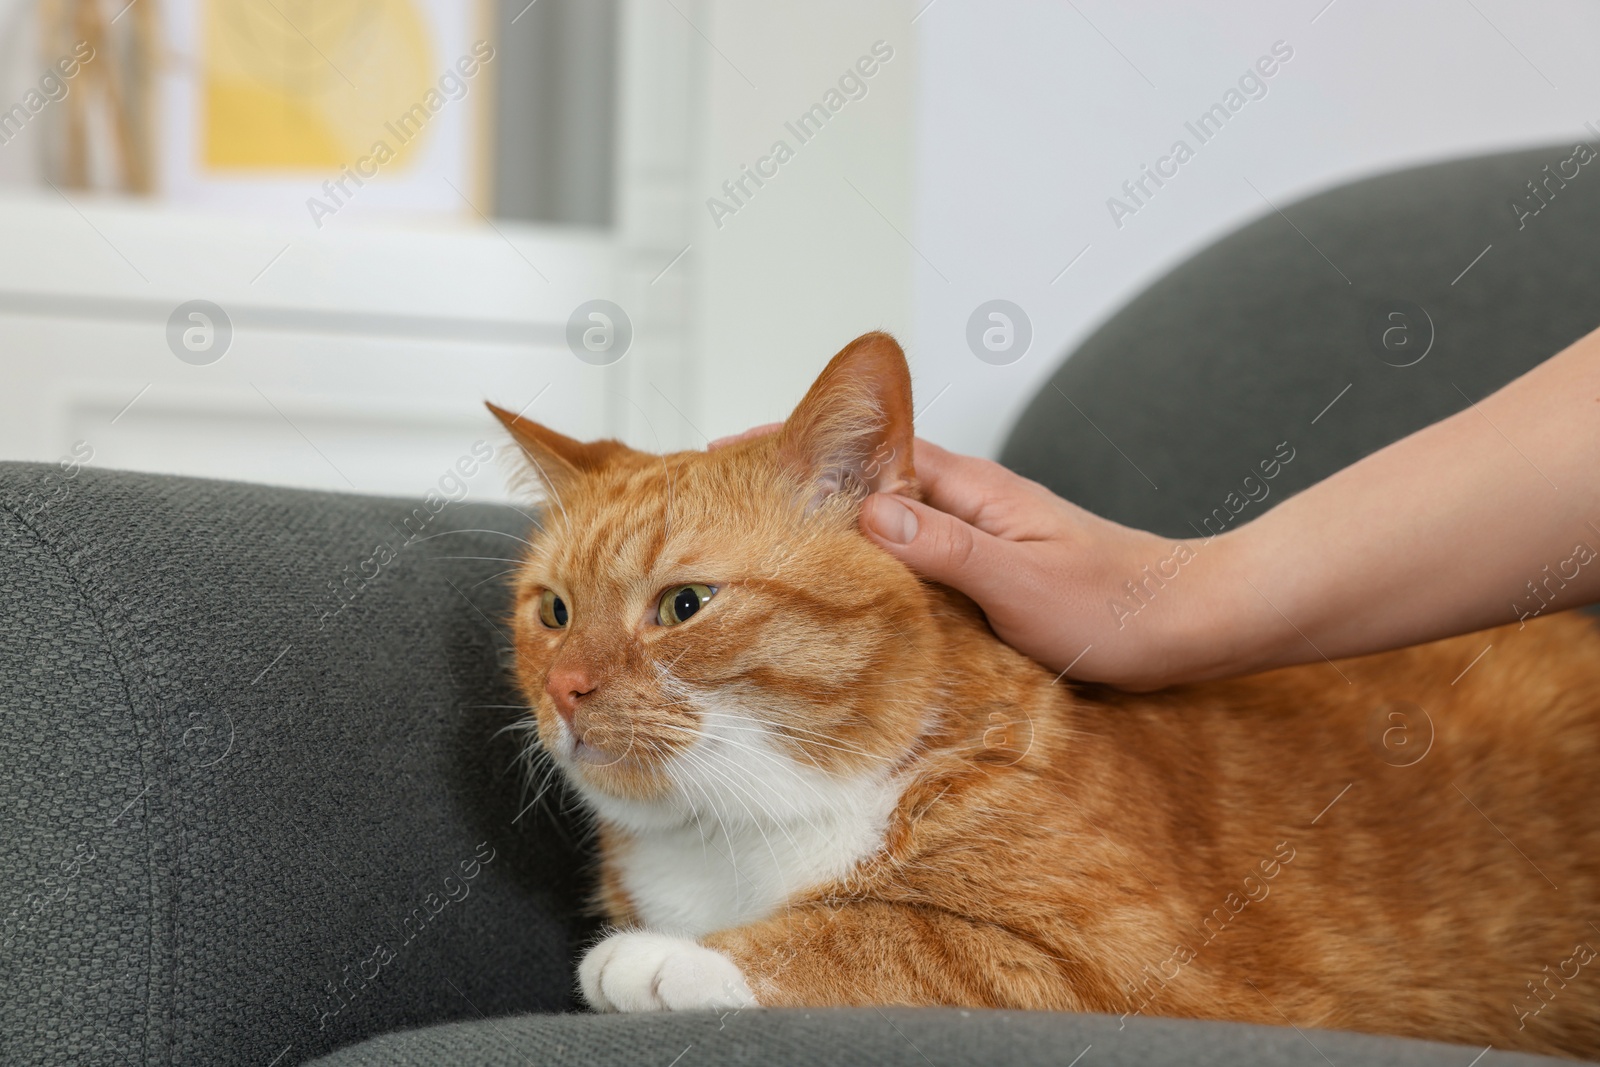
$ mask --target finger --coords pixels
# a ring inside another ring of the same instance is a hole
[[[914,466],[927,503],[974,526],[986,527],[983,510],[997,498],[1032,490],[1034,484],[994,462],[949,451],[919,438],[915,445]]]
[[[1011,569],[998,558],[1008,553],[1009,544],[953,516],[919,502],[891,494],[878,493],[867,497],[861,508],[861,527],[874,541],[923,576],[960,590],[981,604],[994,589],[996,579]]]
[[[782,428],[783,424],[780,421],[756,426],[737,434],[721,437],[708,442],[707,450],[714,450],[729,445],[772,433]]]

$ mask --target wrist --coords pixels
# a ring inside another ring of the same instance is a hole
[[[1192,554],[1192,580],[1167,616],[1162,643],[1167,650],[1164,684],[1169,685],[1245,674],[1277,665],[1279,630],[1285,626],[1268,601],[1261,595],[1251,564],[1263,558],[1251,523],[1212,537],[1182,541]]]

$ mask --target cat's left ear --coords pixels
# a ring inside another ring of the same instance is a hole
[[[613,456],[627,449],[614,439],[583,443],[486,401],[486,407],[510,433],[529,464],[530,470],[542,495],[559,498],[564,489],[590,471],[597,469]]]
[[[778,451],[784,463],[815,487],[813,506],[855,481],[872,491],[919,496],[913,461],[914,430],[910,372],[903,351],[891,335],[875,331],[858,338],[834,356],[779,432]]]

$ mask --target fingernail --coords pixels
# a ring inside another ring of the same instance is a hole
[[[875,533],[889,542],[904,545],[914,540],[918,529],[918,522],[915,514],[908,506],[891,496],[878,496],[869,514],[869,524]]]

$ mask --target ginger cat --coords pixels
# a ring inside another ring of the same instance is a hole
[[[491,406],[527,455],[547,504],[514,588],[517,676],[534,714],[524,725],[597,817],[601,860],[599,903],[614,929],[580,963],[582,996],[597,1010],[711,1009],[749,1006],[940,1005],[1176,1016],[1363,1031],[1578,1056],[1600,1056],[1600,819],[1600,642],[1590,622],[1574,615],[1339,663],[1346,685],[1324,663],[1140,695],[1067,683],[997,640],[969,599],[920,579],[857,531],[858,502],[872,490],[916,494],[909,369],[892,337],[868,333],[836,355],[780,432],[713,451],[652,456],[611,441],[581,443]]]

